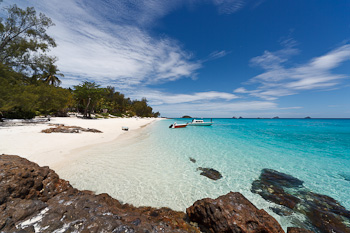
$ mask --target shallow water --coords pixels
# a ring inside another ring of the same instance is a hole
[[[205,127],[190,127],[179,129],[169,129],[168,126],[175,120],[165,120],[159,121],[141,130],[139,134],[127,140],[122,139],[81,152],[80,159],[70,164],[58,171],[60,176],[70,181],[73,186],[80,189],[86,189],[101,193],[106,192],[118,200],[140,206],[148,205],[156,207],[166,206],[176,210],[184,210],[197,200],[206,197],[215,198],[231,191],[240,192],[259,208],[264,208],[278,220],[284,228],[293,225],[290,217],[280,217],[271,212],[268,208],[273,205],[250,191],[251,183],[258,178],[262,168],[271,168],[294,176],[304,181],[304,186],[316,192],[333,197],[350,210],[350,200],[347,196],[350,192],[350,120],[310,119],[213,119],[213,126]],[[221,180],[214,181],[200,175],[196,167],[206,167],[213,168],[221,172],[223,176]],[[196,163],[190,162],[189,157],[196,159]],[[178,124],[185,120],[177,119]]]

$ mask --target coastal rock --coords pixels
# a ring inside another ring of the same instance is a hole
[[[292,227],[288,227],[287,229],[287,233],[313,233],[313,231],[307,230],[302,228]]]
[[[305,188],[302,181],[292,176],[269,169],[263,169],[259,179],[254,181],[252,185],[251,191],[258,194],[267,200],[285,207],[294,212],[300,213],[306,216],[306,220],[305,225],[311,225],[310,229],[316,231],[328,233],[339,232],[345,232],[350,233],[350,212],[334,199],[325,195],[315,193]],[[283,209],[280,213],[277,208],[274,208],[274,212],[281,215],[289,212]]]
[[[258,180],[257,180],[252,183],[252,186],[251,191],[258,194],[264,198],[265,199],[273,202],[277,204],[282,205],[291,209],[295,209],[293,208],[300,202],[299,198],[288,193],[284,191],[283,187],[268,182],[268,180],[260,178],[262,179]]]
[[[84,128],[77,126],[71,126],[57,125],[56,127],[47,129],[40,131],[43,133],[76,133],[85,132],[102,133],[102,131],[96,129]]]
[[[191,157],[189,157],[190,161],[194,163],[196,163],[196,159],[195,159]]]
[[[196,169],[201,171],[203,171],[199,174],[205,176],[213,180],[217,180],[221,178],[222,178],[222,176],[220,172],[214,169],[210,168],[204,168],[200,167]]]
[[[301,187],[303,186],[303,181],[300,180],[290,175],[276,171],[272,169],[263,169],[260,176],[260,180],[262,181],[266,181],[269,183],[275,185],[273,186],[278,186],[290,188]]]
[[[162,208],[158,209],[149,207],[143,207],[137,208],[131,205],[125,204],[123,205],[118,201],[105,194],[96,195],[89,191],[80,191],[72,187],[67,181],[60,179],[56,173],[47,167],[40,167],[36,164],[17,156],[4,155],[0,155],[0,232],[199,232],[199,229],[187,222],[185,213],[176,211],[166,208]]]
[[[208,231],[213,233],[220,232],[237,232],[244,233],[248,232],[255,233],[262,232],[271,233],[276,232],[285,233],[276,220],[263,210],[258,209],[241,194],[236,192],[231,192],[214,200],[209,198],[208,198],[197,201],[190,207],[186,211],[190,220],[198,223]]]

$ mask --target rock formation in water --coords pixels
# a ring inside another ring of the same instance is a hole
[[[236,192],[230,192],[230,193],[220,197],[215,200],[208,198],[197,201],[190,207],[186,211],[190,220],[196,222],[202,226],[203,226],[213,233],[222,232],[267,232],[280,232],[280,233],[284,232],[278,222],[265,211],[258,209],[241,194]]]
[[[210,168],[204,168],[200,167],[196,169],[201,171],[203,171],[199,174],[205,176],[213,180],[217,180],[221,178],[222,178],[222,176],[220,172],[214,169]]]
[[[0,232],[103,232],[199,232],[198,228],[192,225],[187,222],[185,213],[174,211],[168,208],[162,208],[158,209],[149,207],[143,207],[137,208],[127,204],[123,205],[119,202],[106,194],[95,195],[89,191],[80,191],[73,188],[67,181],[60,179],[56,173],[47,167],[40,167],[36,164],[17,156],[0,155]]]
[[[343,233],[350,233],[350,211],[347,210],[334,199],[325,195],[315,193],[307,189],[303,185],[303,181],[289,175],[270,169],[263,169],[258,180],[254,181],[252,185],[252,192],[258,194],[267,200],[288,208],[271,208],[276,213],[282,215],[290,215],[294,212],[300,213],[306,216],[307,220],[303,226],[309,226],[310,229],[321,232],[328,233],[340,232]]]
[[[96,195],[89,191],[80,191],[72,187],[67,181],[60,179],[56,173],[47,167],[41,167],[36,164],[18,156],[0,155],[0,232],[17,232],[25,233],[40,232],[44,233],[49,232],[111,232],[115,233],[158,232],[187,232],[200,233],[199,224],[204,232],[270,233],[280,233],[284,232],[276,220],[263,210],[259,210],[239,193],[230,193],[215,199],[204,199],[196,202],[187,209],[188,216],[182,212],[174,211],[168,208],[137,207],[127,204],[123,204],[106,194]],[[287,233],[310,233],[305,230],[297,228],[289,228]]]

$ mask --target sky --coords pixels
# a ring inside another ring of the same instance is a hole
[[[57,66],[65,76],[61,78],[63,87],[72,87],[84,81],[93,81],[103,87],[112,86],[132,99],[139,99],[146,97],[153,109],[165,117],[179,117],[186,115],[197,117],[303,117],[350,118],[350,1],[346,0],[151,0],[101,0],[97,1],[81,0],[4,0],[1,6],[16,4],[20,7],[34,6],[37,12],[42,12],[52,19],[55,25],[48,30],[49,35],[53,37],[58,45],[49,52],[58,58]]]

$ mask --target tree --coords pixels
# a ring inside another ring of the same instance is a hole
[[[98,86],[95,82],[90,82],[86,81],[81,84],[76,86],[74,86],[74,97],[78,105],[78,107],[80,106],[84,108],[84,117],[89,118],[91,118],[91,114],[94,110],[98,103],[101,99],[104,90]]]
[[[41,84],[42,85],[35,86],[34,92],[38,95],[38,99],[36,102],[36,110],[45,115],[52,114],[61,116],[66,114],[66,107],[67,109],[69,103],[71,103],[73,97],[71,93],[68,89],[65,89],[60,87],[56,87],[51,85]]]
[[[142,98],[142,100],[140,101],[137,100],[133,101],[132,108],[137,116],[144,117],[149,117],[153,116],[152,109],[151,107],[147,105],[147,101],[148,102],[146,98]]]
[[[56,65],[53,64],[58,60],[56,58],[52,57],[44,57],[43,60],[38,62],[38,68],[40,68],[43,74],[39,75],[39,80],[42,80],[43,82],[53,86],[59,86],[61,83],[60,79],[56,76],[60,76],[63,77],[65,76],[61,73],[58,73],[59,71]]]
[[[24,74],[28,77],[33,76],[42,75],[46,72],[46,76],[51,78],[57,73],[58,69],[53,64],[57,59],[53,57],[49,57],[46,53],[50,48],[56,46],[54,39],[49,36],[46,31],[49,27],[54,25],[50,18],[41,13],[37,14],[33,7],[29,7],[24,10],[14,5],[5,8],[8,14],[5,20],[3,19],[0,20],[0,63],[13,68],[16,71]],[[57,83],[57,80],[53,83]]]

